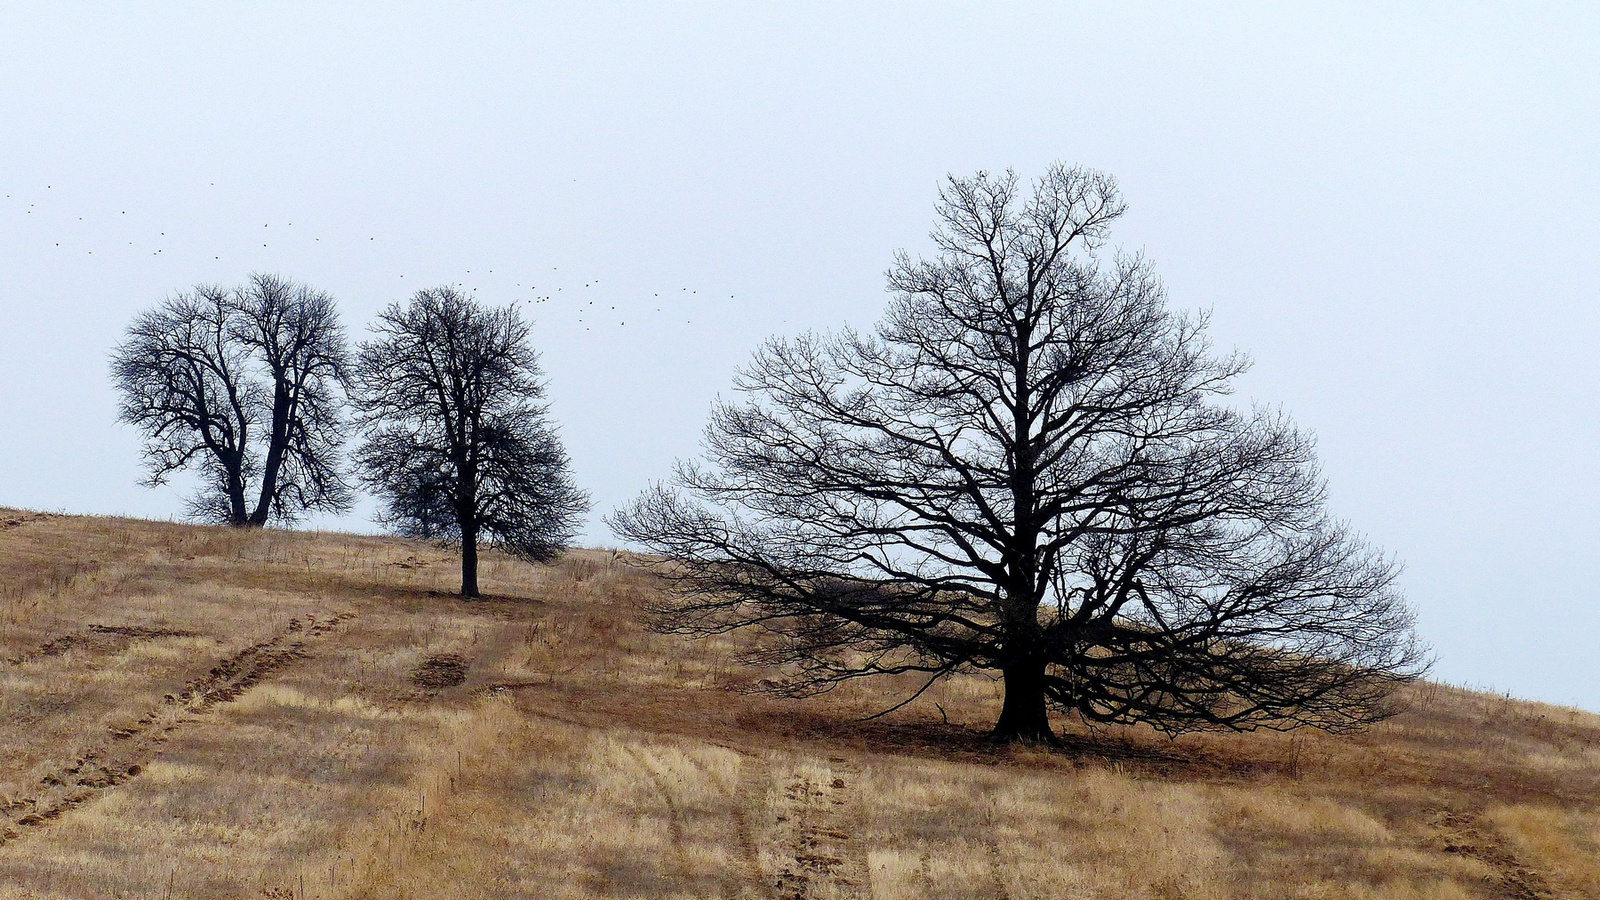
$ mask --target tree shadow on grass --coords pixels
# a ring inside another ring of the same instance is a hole
[[[829,744],[856,751],[984,764],[1054,769],[1093,766],[1112,768],[1135,776],[1187,780],[1242,780],[1291,774],[1290,760],[1182,739],[1172,741],[1152,731],[1147,735],[1110,733],[1072,725],[1060,729],[1055,744],[1003,744],[993,739],[987,730],[947,722],[843,719],[820,711],[797,711],[777,722],[767,717],[740,716],[740,724],[749,728],[780,733],[793,739]]]

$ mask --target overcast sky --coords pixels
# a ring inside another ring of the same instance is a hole
[[[141,488],[137,435],[116,423],[105,357],[134,313],[195,282],[238,283],[253,271],[278,272],[333,292],[356,338],[379,307],[423,286],[458,282],[492,303],[522,302],[532,318],[576,476],[597,502],[586,543],[613,541],[598,519],[696,449],[708,406],[765,336],[874,322],[884,305],[883,273],[896,249],[923,250],[941,177],[1011,167],[1030,178],[1056,159],[1114,173],[1131,207],[1113,241],[1152,256],[1176,306],[1213,309],[1215,341],[1256,358],[1241,396],[1282,407],[1318,436],[1335,512],[1408,563],[1403,581],[1445,680],[1600,710],[1600,475],[1600,354],[1595,349],[1600,275],[1600,17],[1592,6],[1343,5],[1325,14],[1267,4],[1200,13],[1191,5],[826,6],[376,5],[97,4],[0,6],[0,506],[168,518],[183,511],[177,492]],[[322,527],[370,530],[371,503]]]

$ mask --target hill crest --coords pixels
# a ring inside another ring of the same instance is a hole
[[[860,684],[805,702],[747,693],[764,675],[730,662],[735,637],[695,641],[645,631],[634,612],[654,582],[604,551],[575,551],[549,567],[486,556],[483,602],[453,597],[454,558],[426,543],[362,535],[260,531],[0,511],[0,897],[498,897],[1579,897],[1600,895],[1600,715],[1429,684],[1414,687],[1408,712],[1364,734],[1194,735],[1173,742],[1137,728],[1092,732],[1063,722],[1064,751],[996,747],[982,738],[999,698],[993,681],[959,678],[882,720],[859,721],[907,696],[905,683]]]

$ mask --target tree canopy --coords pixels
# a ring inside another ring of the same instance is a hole
[[[1329,515],[1312,440],[1277,410],[1236,408],[1227,398],[1246,358],[1213,351],[1204,315],[1174,312],[1148,260],[1103,249],[1111,225],[1126,209],[1112,177],[1058,164],[1025,191],[1015,174],[951,177],[940,193],[932,259],[899,254],[887,275],[892,301],[876,331],[811,334],[768,342],[734,381],[739,399],[718,404],[705,431],[705,461],[689,462],[611,519],[616,533],[658,554],[674,590],[653,611],[657,627],[696,634],[756,626],[765,633],[751,658],[780,668],[779,689],[802,696],[865,675],[917,672],[932,682],[957,672],[986,671],[1004,679],[1005,699],[994,733],[1007,741],[1051,739],[1048,704],[1093,724],[1145,722],[1172,734],[1199,728],[1355,728],[1392,714],[1392,690],[1424,669],[1410,614],[1394,584],[1399,565]]]
[[[477,566],[480,539],[531,562],[548,560],[566,549],[588,507],[587,497],[570,479],[567,456],[549,419],[542,371],[530,340],[530,328],[513,307],[489,308],[450,286],[418,291],[405,305],[391,304],[377,318],[374,338],[361,346],[354,369],[354,402],[368,434],[356,455],[363,483],[383,499],[383,521],[402,534],[435,540],[462,548],[462,595],[478,597]]]
[[[348,350],[331,295],[274,275],[257,274],[236,289],[207,284],[171,297],[136,318],[112,356],[112,379],[121,395],[119,418],[143,432],[150,485],[164,484],[180,470],[198,472],[203,484],[190,500],[190,513],[204,520],[241,526],[262,526],[272,519],[289,522],[310,511],[343,511],[353,500],[340,471],[345,426],[340,411]]]

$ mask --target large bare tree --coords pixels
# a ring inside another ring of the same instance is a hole
[[[345,338],[330,294],[275,276],[257,274],[245,285],[232,289],[203,285],[172,297],[136,318],[112,358],[113,381],[121,394],[120,419],[143,432],[150,485],[163,484],[179,471],[198,471],[203,485],[190,500],[190,513],[205,520],[241,526],[263,526],[270,520],[291,521],[310,511],[339,511],[349,507],[352,497],[339,471],[343,434],[341,381],[348,363]]]
[[[362,345],[355,365],[354,400],[368,434],[357,454],[363,482],[384,500],[383,521],[401,533],[461,547],[462,596],[478,597],[478,544],[486,540],[520,558],[543,562],[565,550],[589,506],[587,496],[572,483],[565,452],[548,417],[543,377],[527,324],[512,307],[488,308],[450,286],[416,292],[405,305],[392,304],[376,319],[374,339]]]
[[[1055,166],[1026,193],[1014,174],[951,178],[941,192],[931,260],[899,254],[887,277],[893,300],[875,334],[841,333],[771,340],[735,380],[742,400],[718,404],[706,431],[707,461],[680,464],[672,483],[657,486],[611,519],[616,533],[655,552],[675,589],[653,610],[659,627],[695,634],[755,626],[766,631],[751,658],[786,672],[779,689],[803,696],[867,674],[921,672],[929,684],[959,671],[991,672],[1004,681],[1004,702],[993,732],[1000,740],[1052,740],[1049,705],[1095,723],[1146,722],[1171,734],[1198,728],[1356,728],[1389,715],[1391,691],[1424,668],[1410,614],[1394,587],[1397,565],[1328,516],[1311,439],[1271,410],[1242,411],[1224,401],[1246,360],[1211,350],[1204,317],[1169,311],[1163,288],[1144,258],[1103,252],[1107,230],[1125,209],[1113,179],[1096,171]]]

